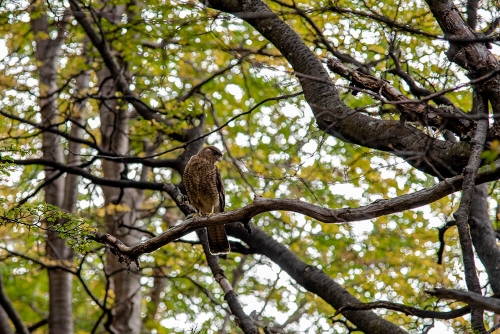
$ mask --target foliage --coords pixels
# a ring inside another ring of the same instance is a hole
[[[389,153],[373,150],[330,137],[318,128],[309,106],[305,102],[292,68],[273,46],[252,27],[237,17],[210,9],[195,1],[130,1],[81,2],[89,18],[89,9],[98,12],[125,5],[125,12],[117,24],[103,17],[94,18],[127,76],[133,93],[146,105],[157,110],[168,123],[145,119],[133,113],[128,122],[129,156],[148,158],[144,143],[153,143],[156,158],[175,159],[184,151],[183,131],[205,122],[206,143],[225,149],[224,160],[219,164],[226,191],[227,210],[238,209],[252,202],[255,195],[270,198],[296,198],[328,208],[356,207],[421,190],[437,181]],[[19,161],[41,158],[42,139],[39,80],[33,40],[53,40],[61,28],[65,37],[60,52],[57,73],[58,130],[68,134],[82,112],[75,106],[83,102],[85,111],[83,139],[96,145],[83,145],[79,153],[88,172],[102,178],[102,157],[96,148],[101,144],[101,98],[97,72],[107,65],[75,19],[65,11],[66,2],[51,0],[33,3],[9,2],[0,10],[0,40],[9,52],[0,56],[0,100],[2,144],[0,151],[0,267],[7,293],[26,324],[34,324],[47,314],[48,278],[41,269],[56,264],[47,262],[44,242],[46,230],[57,232],[78,253],[69,267],[75,275],[73,300],[76,332],[89,334],[100,320],[102,310],[89,295],[89,290],[101,304],[113,306],[114,298],[104,272],[106,251],[90,238],[96,230],[105,231],[104,216],[127,213],[132,209],[124,204],[104,204],[103,190],[86,177],[79,179],[77,213],[67,213],[45,202],[40,187],[46,175],[41,164],[23,164]],[[310,265],[319,267],[361,301],[387,300],[426,309],[445,305],[422,292],[433,287],[465,288],[457,232],[453,229],[447,232],[444,265],[437,265],[437,227],[444,225],[458,206],[457,195],[451,195],[427,206],[356,223],[324,224],[309,217],[288,212],[272,212],[253,217],[253,223]],[[442,34],[425,3],[410,1],[337,1],[333,2],[295,1],[269,1],[269,6],[297,32],[321,60],[332,55],[314,30],[316,26],[335,49],[363,63],[371,63],[374,76],[387,80],[407,96],[412,96],[407,83],[390,71],[395,65],[395,54],[400,65],[422,86],[434,92],[456,86],[464,80],[464,71],[444,58],[447,42],[392,27],[360,12],[381,15],[407,27],[416,27],[428,35]],[[201,246],[191,234],[141,257],[144,332],[158,333],[213,333],[222,326],[228,309],[223,292],[207,266]],[[270,326],[284,323],[298,308],[304,313],[300,319],[285,326],[287,332],[347,331],[328,303],[307,291],[265,256],[231,253],[220,263],[229,280],[233,280],[247,314],[254,312],[259,321]],[[173,198],[147,188],[139,212],[144,238],[157,235],[185,219]],[[348,80],[333,78],[345,103],[351,108],[384,119],[399,120],[399,114],[379,108],[371,95],[351,93]],[[376,311],[386,319],[417,333],[431,322],[391,311]],[[182,176],[174,169],[160,167],[148,171],[148,181],[179,185]],[[446,94],[462,110],[471,109],[472,91],[466,88]],[[47,14],[51,33],[34,35],[29,20]],[[127,178],[139,182],[143,168],[141,161],[128,164]],[[498,8],[484,9],[479,31],[488,26],[488,15],[498,15]],[[88,90],[79,89],[76,78],[86,72],[91,76]],[[457,331],[469,329],[470,323],[460,320],[445,324]],[[497,158],[497,142],[483,156],[489,164]],[[163,287],[158,305],[151,296],[161,276]],[[115,97],[123,109],[133,109],[121,93]],[[491,187],[491,201],[496,202],[499,192],[495,183]],[[65,154],[70,153],[70,139],[61,139]],[[230,323],[231,333],[238,329],[234,321]],[[105,329],[102,321],[98,332]]]

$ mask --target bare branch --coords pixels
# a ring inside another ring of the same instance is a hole
[[[432,92],[424,88],[419,86],[411,76],[401,68],[401,65],[397,56],[394,52],[390,52],[390,56],[394,62],[395,68],[389,69],[388,72],[396,75],[402,78],[408,85],[412,94],[416,96],[422,96],[426,97],[432,94]],[[443,95],[440,95],[433,98],[433,101],[437,104],[441,104],[453,107],[455,108],[454,104],[447,98]]]
[[[22,123],[28,124],[44,132],[45,131],[56,134],[72,142],[86,145],[97,151],[97,155],[91,156],[94,158],[101,158],[117,162],[132,163],[140,163],[145,166],[152,167],[169,167],[176,168],[178,161],[175,159],[151,159],[151,157],[157,156],[152,154],[145,157],[127,156],[123,156],[117,153],[104,150],[95,142],[86,140],[69,134],[56,128],[53,125],[47,126],[10,114],[0,110],[0,115],[10,118]],[[83,127],[76,122],[72,122],[76,126]]]
[[[11,162],[18,165],[42,165],[47,167],[51,167],[61,172],[79,175],[91,181],[95,184],[100,185],[124,188],[148,189],[153,190],[164,190],[163,184],[159,183],[142,181],[122,180],[104,178],[98,177],[92,174],[85,169],[80,167],[71,166],[46,159],[36,159],[16,160],[12,161],[4,160],[0,156],[0,162]]]
[[[500,300],[496,298],[489,297],[485,297],[480,294],[473,292],[461,290],[447,289],[435,288],[437,289],[424,291],[427,293],[438,298],[445,299],[451,299],[459,301],[466,303],[473,308],[492,311],[500,315]]]
[[[295,2],[291,5],[279,0],[273,0],[282,6],[294,9],[297,13],[299,15],[305,19],[308,22],[319,37],[322,43],[326,46],[327,50],[331,53],[336,57],[344,62],[353,64],[361,69],[368,74],[369,69],[366,65],[361,63],[352,57],[348,54],[343,53],[339,51],[330,43],[321,30],[312,19],[308,16],[306,12],[300,9],[295,3]]]
[[[487,135],[488,123],[488,119],[483,119],[478,121],[472,145],[471,154],[467,165],[464,170],[464,174],[462,197],[459,208],[454,215],[458,229],[461,248],[462,248],[463,261],[465,269],[465,278],[468,289],[473,292],[480,293],[481,289],[475,266],[474,254],[468,222],[469,213],[474,194],[475,178],[481,162],[481,155]],[[488,101],[478,94],[475,94],[474,102],[475,114],[484,115],[488,113]],[[472,325],[474,329],[484,333],[483,315],[481,311],[472,309]]]
[[[240,64],[243,59],[242,57],[238,62],[229,65],[213,73],[208,77],[202,80],[191,88],[190,90],[183,95],[177,99],[180,103],[186,100],[190,97],[195,93],[200,92],[202,86],[211,81],[218,76],[219,76],[229,71],[234,67]]]
[[[432,311],[428,310],[424,310],[400,304],[390,302],[386,301],[376,301],[378,302],[365,303],[353,304],[349,304],[342,307],[338,309],[334,316],[338,315],[347,310],[368,310],[380,308],[388,309],[404,313],[405,315],[409,315],[414,316],[421,318],[447,319],[451,319],[463,316],[471,311],[470,307],[466,307],[459,309],[446,312]]]
[[[80,137],[72,136],[69,134],[56,128],[52,124],[49,126],[37,123],[32,121],[6,112],[0,109],[0,114],[8,118],[18,121],[18,122],[28,124],[33,127],[42,131],[47,131],[56,134],[73,142],[80,143],[88,146],[96,150],[101,153],[104,152],[95,141],[90,141],[83,139]],[[79,123],[74,122],[75,125]]]
[[[432,13],[439,24],[446,37],[450,40],[450,47],[447,53],[448,59],[470,72],[469,77],[474,78],[499,69],[499,61],[489,50],[487,46],[484,42],[470,43],[463,43],[464,40],[478,41],[478,37],[470,26],[466,22],[452,0],[426,0]],[[484,82],[482,86],[484,92],[493,95],[498,88],[498,75]]]

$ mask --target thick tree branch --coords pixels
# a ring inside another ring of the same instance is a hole
[[[380,150],[392,152],[401,157],[417,168],[425,172],[436,176],[447,177],[458,174],[466,164],[470,149],[468,143],[457,143],[442,141],[429,137],[423,132],[407,124],[402,124],[396,121],[386,121],[373,118],[350,109],[342,102],[338,93],[321,62],[298,35],[284,22],[279,18],[260,0],[236,1],[211,0],[207,4],[212,7],[238,16],[245,20],[254,27],[275,46],[286,58],[296,73],[307,75],[299,77],[306,99],[312,109],[319,127],[328,134],[353,143]],[[408,152],[416,152],[409,156]]]
[[[469,223],[471,235],[475,251],[485,268],[488,275],[488,280],[494,293],[500,295],[500,250],[497,243],[495,230],[489,216],[488,199],[488,184],[475,185],[475,193],[469,216]]]
[[[15,334],[13,328],[12,330],[11,326],[8,315],[7,314],[1,305],[0,306],[0,332],[4,334]]]
[[[18,165],[41,165],[52,168],[58,171],[82,176],[84,178],[89,180],[93,183],[99,185],[114,187],[125,188],[147,189],[154,190],[164,190],[164,186],[160,183],[141,181],[123,180],[104,178],[99,177],[92,174],[85,169],[80,167],[71,166],[46,159],[37,159],[15,160],[14,161],[4,160],[0,156],[0,163],[5,162],[11,162]]]
[[[495,57],[489,50],[484,42],[473,43],[455,42],[450,42],[450,47],[447,53],[449,60],[470,71],[470,76],[477,77],[498,69],[498,61]],[[426,0],[433,14],[446,37],[457,40],[462,39],[467,39],[474,41],[477,37],[473,30],[464,20],[460,12],[451,0]],[[487,91],[498,88],[496,85],[494,87],[490,87]],[[483,85],[486,89],[487,84]]]
[[[366,206],[354,209],[348,208],[334,210],[293,199],[267,199],[258,197],[254,202],[243,208],[214,215],[209,218],[199,217],[177,226],[156,238],[164,237],[166,239],[142,252],[151,252],[159,247],[199,228],[205,227],[209,224],[222,224],[241,221],[265,212],[280,210],[291,211],[307,215],[324,223],[341,223],[375,218],[384,215],[414,208],[430,203],[462,189],[463,176],[457,176],[442,181],[432,187],[391,199],[376,201]],[[182,199],[178,201],[178,197],[182,195],[174,185],[151,182],[107,179],[98,177],[93,175],[82,168],[68,166],[41,159],[34,159],[29,161],[25,160],[18,161],[19,164],[44,164],[61,170],[65,172],[80,175],[96,184],[108,186],[165,191],[182,206]],[[486,166],[483,172],[476,177],[476,184],[493,181],[500,177],[500,162],[496,162],[493,170]],[[163,235],[167,232],[169,236]]]
[[[449,289],[435,289],[433,290],[424,291],[431,295],[441,299],[451,299],[459,301],[466,303],[473,308],[492,311],[500,315],[500,300],[496,298],[489,297],[485,297],[480,294],[468,291]]]
[[[490,51],[488,47],[488,43],[482,42],[456,42],[459,40],[469,40],[480,39],[481,35],[475,32],[473,27],[469,26],[462,16],[460,12],[451,0],[426,0],[431,10],[433,15],[439,24],[446,37],[450,39],[450,47],[446,54],[449,60],[469,71],[468,76],[471,78],[477,78],[489,73],[496,73],[495,75],[479,84],[474,87],[475,91],[482,94],[491,104],[494,113],[500,113],[500,79],[498,72],[500,66],[500,62]],[[490,136],[494,138],[500,138],[500,122],[495,121],[493,128],[490,132]]]
[[[466,307],[446,312],[424,310],[400,304],[384,301],[379,301],[375,302],[367,303],[352,304],[346,305],[338,309],[335,315],[342,313],[347,310],[370,310],[380,308],[392,310],[404,313],[405,315],[409,315],[414,316],[421,318],[447,319],[451,319],[463,316],[471,311],[470,307]]]
[[[466,119],[468,115],[454,108],[448,108],[440,109],[426,104],[426,100],[433,98],[429,97],[424,100],[412,100],[403,95],[398,89],[391,85],[386,81],[360,72],[354,69],[349,68],[334,58],[330,58],[327,63],[330,70],[351,81],[355,86],[370,90],[381,95],[391,102],[408,102],[397,105],[399,110],[412,118],[416,118],[421,121],[424,125],[429,125],[441,129],[446,128],[461,137],[470,137],[469,133],[475,124],[471,121]],[[447,118],[441,115],[446,113]],[[427,94],[431,97],[434,94]]]

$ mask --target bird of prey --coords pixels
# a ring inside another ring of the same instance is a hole
[[[202,149],[198,154],[191,157],[185,169],[183,176],[183,181],[190,204],[194,206],[200,215],[218,213],[224,211],[225,203],[225,193],[220,173],[215,163],[222,160],[222,153],[217,147],[209,146]],[[226,254],[230,252],[230,248],[224,226],[211,226],[207,227],[209,246],[210,252],[215,255],[218,254]]]

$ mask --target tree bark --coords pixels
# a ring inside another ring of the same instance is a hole
[[[488,43],[482,42],[462,42],[465,41],[473,41],[482,35],[474,32],[474,27],[468,24],[462,16],[462,14],[451,0],[426,0],[432,13],[446,37],[450,39],[450,46],[446,54],[449,60],[455,63],[468,71],[468,78],[478,78],[484,75],[497,71],[497,73],[489,78],[474,86],[474,90],[488,99],[495,114],[500,112],[500,75],[498,74],[499,60],[491,52],[488,48]],[[489,140],[500,138],[500,122],[495,118],[494,123],[489,132]],[[478,5],[471,0],[469,4],[473,5],[467,13],[474,16],[473,7]],[[475,22],[469,22],[470,24],[475,25]]]
[[[488,123],[488,119],[485,118],[478,121],[472,143],[472,147],[468,165],[464,169],[463,173],[464,177],[462,192],[462,196],[458,210],[454,214],[459,235],[465,274],[465,280],[468,290],[477,293],[481,293],[481,288],[476,269],[472,241],[470,234],[469,223],[470,209],[474,196],[475,181],[481,162],[481,156],[487,135]],[[473,330],[479,333],[487,333],[484,327],[483,310],[472,308],[471,313],[471,322]],[[481,95],[474,92],[474,105],[473,110],[476,115],[488,115],[488,102]]]
[[[2,306],[0,306],[0,333],[7,334],[14,334],[14,332],[10,326],[8,319],[8,316]]]
[[[343,103],[329,75],[321,62],[298,35],[265,4],[260,0],[248,0],[244,1],[228,0],[212,0],[207,2],[210,7],[230,13],[240,17],[249,23],[274,45],[283,55],[293,68],[300,82],[306,99],[312,110],[318,125],[321,130],[342,140],[374,149],[391,152],[407,161],[411,165],[426,173],[443,178],[459,174],[467,162],[470,149],[470,145],[465,142],[444,141],[433,138],[413,126],[397,121],[390,121],[382,120],[368,116],[353,110]]]
[[[470,232],[476,253],[484,266],[488,275],[488,279],[492,289],[495,294],[500,293],[500,250],[497,243],[495,231],[489,217],[488,210],[488,187],[486,183],[475,187],[475,195],[471,205],[471,209],[469,217]]]
[[[51,125],[59,121],[57,97],[57,84],[56,80],[58,67],[60,49],[64,34],[59,30],[56,38],[51,40],[48,20],[45,9],[41,7],[30,7],[31,12],[36,12],[31,20],[31,25],[36,37],[36,58],[39,62],[38,70],[39,76],[39,102],[42,124],[47,127],[57,128]],[[73,333],[72,298],[72,275],[65,271],[54,268],[48,268],[49,280],[49,332],[53,334],[66,334]],[[64,264],[70,265],[73,256],[72,249],[66,246],[65,241],[60,238],[57,233],[48,231],[46,248],[48,259],[55,261],[60,261]],[[42,135],[42,148],[43,158],[49,160],[60,163],[64,162],[64,156],[60,136],[45,130]],[[60,177],[45,185],[45,202],[61,208],[63,203],[64,189],[64,178]],[[45,179],[50,180],[60,171],[45,167]]]
[[[106,272],[110,275],[111,287],[114,291],[115,299],[112,314],[112,327],[117,333],[130,334],[139,334],[142,326],[141,311],[141,303],[142,297],[140,280],[141,276],[135,264],[130,264],[130,270],[113,255],[108,253],[107,259]],[[123,110],[123,106],[115,99],[116,87],[109,70],[105,68],[98,72],[98,80],[102,99],[99,110],[100,114],[102,146],[105,150],[123,155],[128,155],[129,147],[128,131],[129,111]],[[105,217],[106,231],[111,234],[117,236],[128,243],[136,245],[140,242],[142,234],[129,228],[137,225],[137,211],[143,199],[134,189],[127,189],[103,186],[103,190],[106,208],[110,208]],[[127,179],[126,164],[106,160],[102,160],[102,168],[104,177],[112,180]],[[124,11],[123,5],[111,8],[110,17],[120,18]]]

